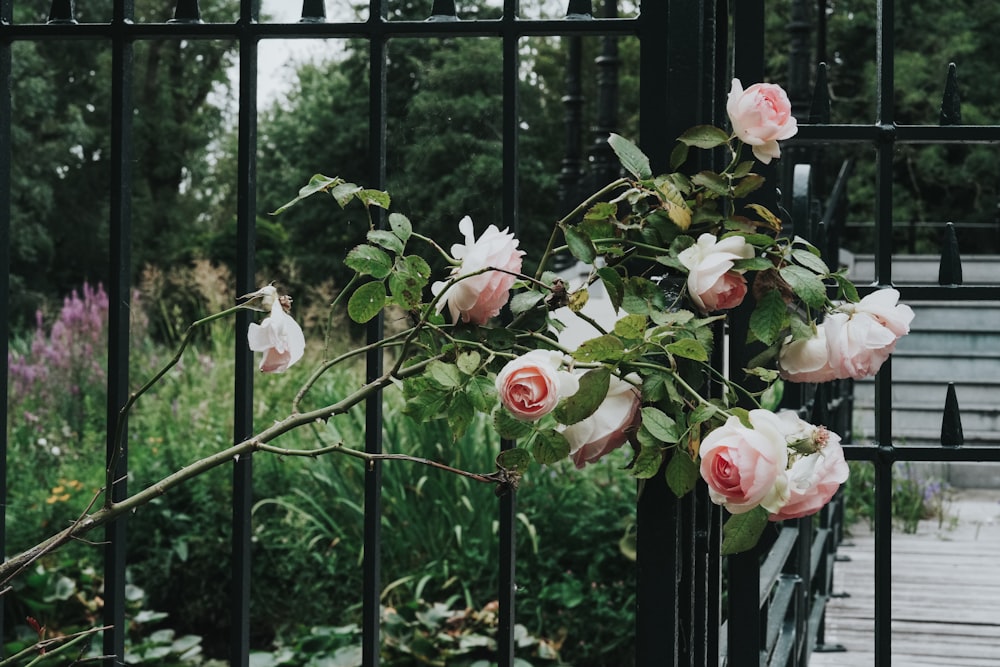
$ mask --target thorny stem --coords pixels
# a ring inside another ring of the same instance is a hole
[[[173,356],[156,374],[136,391],[132,393],[119,411],[115,426],[112,454],[107,466],[105,490],[107,494],[105,501],[105,506],[111,506],[112,500],[110,490],[116,481],[114,477],[117,471],[117,465],[123,454],[123,439],[128,413],[139,398],[149,390],[172,368],[178,363],[191,340],[196,328],[249,307],[247,302],[216,313],[194,322],[187,328],[178,347]]]
[[[434,357],[395,371],[385,373],[336,403],[309,412],[293,414],[246,440],[190,464],[155,483],[119,502],[107,501],[98,511],[84,514],[73,524],[36,545],[0,564],[0,586],[4,585],[19,572],[45,554],[94,529],[141,507],[175,487],[216,467],[261,450],[267,443],[288,432],[305,425],[327,420],[335,415],[344,413],[393,382],[422,372],[429,363],[441,357]]]
[[[113,628],[109,625],[92,628],[68,635],[39,641],[0,662],[0,667],[5,667],[20,664],[21,660],[33,653],[40,653],[35,659],[27,663],[23,667],[29,667],[67,650],[74,645],[79,643],[89,636]],[[48,650],[50,645],[60,644],[56,649]]]

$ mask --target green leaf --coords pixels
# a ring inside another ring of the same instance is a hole
[[[698,125],[687,130],[679,137],[679,141],[689,146],[694,146],[700,148],[708,149],[723,145],[728,143],[730,137],[725,131],[717,127],[710,125]]]
[[[639,315],[627,315],[616,322],[614,328],[615,335],[622,339],[629,340],[641,340],[644,338],[648,320],[647,316]]]
[[[756,306],[750,317],[749,324],[750,329],[757,338],[766,345],[770,345],[776,341],[789,320],[786,303],[778,290],[774,289],[765,293]]]
[[[337,202],[340,207],[345,208],[362,188],[354,183],[341,182],[330,190],[330,194]]]
[[[775,231],[780,231],[782,225],[780,219],[776,216],[765,206],[758,204],[748,204],[747,207],[753,210]]]
[[[493,380],[482,376],[473,376],[465,387],[465,392],[468,396],[473,406],[480,411],[486,413],[490,413],[494,408],[498,401],[498,394]]]
[[[402,242],[397,235],[390,231],[384,230],[371,230],[367,233],[367,237],[368,242],[382,247],[396,254],[402,254],[404,246]]]
[[[696,361],[707,361],[709,357],[706,349],[700,342],[694,339],[682,339],[666,345],[666,350],[671,354]]]
[[[345,259],[345,264],[360,275],[369,275],[379,280],[383,279],[388,276],[393,266],[393,262],[389,255],[377,247],[369,245],[360,245],[355,247],[350,251]]]
[[[648,157],[632,142],[617,134],[611,133],[608,139],[608,143],[618,157],[623,167],[637,178],[642,180],[649,179],[653,176]]]
[[[780,269],[780,275],[791,287],[795,294],[799,296],[803,302],[811,307],[819,309],[823,308],[827,302],[825,286],[820,278],[810,270],[794,265],[789,265]]]
[[[479,352],[474,350],[466,351],[459,354],[456,360],[456,365],[461,372],[466,375],[474,375],[477,371],[481,363],[481,356]]]
[[[621,306],[628,314],[648,315],[666,309],[666,298],[662,290],[659,286],[648,279],[640,277],[631,277],[625,281],[625,288]]]
[[[517,439],[524,438],[530,435],[534,432],[534,425],[530,422],[521,421],[515,418],[503,407],[499,406],[493,412],[493,427],[502,438],[511,439]]]
[[[546,429],[538,433],[538,436],[532,444],[532,452],[535,459],[539,464],[546,465],[552,464],[564,459],[569,456],[570,450],[570,445],[563,434],[558,432],[553,429]]]
[[[466,395],[462,393],[453,393],[451,397],[445,413],[452,435],[453,442],[455,442],[465,434],[469,426],[473,421],[475,417],[475,410]]]
[[[541,292],[531,290],[516,293],[510,301],[510,307],[512,314],[517,315],[528,311],[532,309],[543,300],[544,296]]]
[[[388,222],[391,230],[404,244],[408,241],[412,234],[412,225],[408,218],[404,215],[399,213],[391,213],[388,217]]]
[[[574,257],[580,261],[588,264],[592,264],[596,258],[597,254],[596,248],[588,235],[575,227],[565,227],[563,230],[568,249]]]
[[[744,271],[764,271],[773,269],[774,265],[771,261],[763,257],[755,257],[747,259],[738,259],[733,261],[733,270]]]
[[[292,200],[272,212],[271,215],[278,215],[302,200],[312,195],[325,190],[332,186],[344,182],[339,178],[333,178],[325,176],[321,174],[315,174],[310,180],[308,184],[300,188],[298,195]]]
[[[582,362],[596,362],[617,361],[621,359],[624,354],[625,347],[621,339],[616,336],[607,334],[585,341],[572,354],[573,358]]]
[[[835,279],[838,284],[840,294],[837,296],[841,296],[846,300],[855,303],[859,301],[860,297],[856,287],[853,282],[840,272],[831,274],[831,277]]]
[[[358,323],[366,323],[376,316],[382,310],[386,303],[385,285],[380,281],[373,281],[362,285],[354,291],[348,302],[348,313],[352,320]]]
[[[427,389],[410,397],[405,404],[403,412],[419,422],[427,421],[437,417],[445,407],[449,392],[434,388],[433,383],[425,383]]]
[[[759,506],[749,512],[733,515],[723,524],[723,542],[721,548],[721,555],[731,555],[743,552],[753,548],[758,542],[768,522],[769,511]]]
[[[678,142],[671,152],[669,160],[670,168],[674,170],[678,169],[687,159],[689,151],[689,146],[682,142]]]
[[[749,174],[737,182],[733,189],[732,196],[736,198],[742,198],[763,186],[766,179],[762,176],[757,174]]]
[[[608,267],[602,267],[597,270],[598,275],[602,281],[607,291],[613,307],[617,310],[621,308],[625,290],[625,285],[621,276],[614,268]]]
[[[590,370],[579,378],[579,388],[577,392],[560,402],[552,413],[558,422],[565,425],[572,425],[588,417],[595,412],[607,396],[610,380],[611,369],[603,367]]]
[[[692,410],[688,418],[688,423],[692,425],[702,423],[712,418],[719,410],[715,405],[702,403],[700,404]]]
[[[520,448],[512,448],[501,452],[496,458],[496,463],[498,467],[511,471],[523,472],[529,468],[531,463],[531,455],[527,450]]]
[[[692,183],[703,187],[707,190],[720,196],[727,196],[731,193],[729,183],[725,178],[714,172],[708,171],[703,171],[694,175],[691,179]]]
[[[660,409],[647,406],[642,409],[642,424],[657,441],[664,443],[676,443],[679,437],[678,429],[675,420],[670,417]]]
[[[436,382],[443,387],[450,388],[454,388],[462,386],[464,381],[461,373],[457,365],[445,363],[436,359],[428,365],[427,374]]]
[[[825,277],[830,273],[829,269],[821,258],[806,250],[798,249],[793,249],[791,255],[794,260],[801,265],[811,270],[818,275]]]
[[[667,396],[666,385],[673,382],[673,376],[663,372],[654,371],[643,374],[642,393],[644,401],[656,402]]]
[[[756,164],[752,159],[748,161],[744,161],[738,164],[733,170],[732,174],[734,178],[742,178],[750,173]]]
[[[366,206],[375,206],[384,209],[388,209],[391,203],[389,194],[383,191],[370,189],[359,189],[355,196]]]
[[[394,271],[390,274],[388,283],[390,292],[398,304],[405,309],[410,310],[416,308],[421,303],[424,289],[429,281],[431,270],[426,261],[418,256],[408,256],[396,259]]]
[[[694,461],[685,449],[681,447],[676,447],[665,471],[666,480],[669,487],[678,498],[685,495],[694,489],[700,476],[700,469],[698,463]]]
[[[663,461],[663,453],[662,448],[655,446],[643,446],[638,454],[635,458],[630,467],[632,475],[639,479],[649,479],[655,476],[659,471]]]

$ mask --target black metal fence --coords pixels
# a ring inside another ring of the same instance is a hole
[[[6,269],[9,265],[12,160],[26,159],[11,152],[11,103],[12,43],[21,40],[92,40],[111,50],[112,190],[106,194],[110,213],[110,332],[107,420],[112,425],[129,395],[129,309],[133,280],[131,265],[134,45],[141,40],[231,39],[239,49],[237,295],[254,290],[258,44],[271,39],[358,38],[369,43],[370,125],[368,148],[374,166],[366,185],[380,189],[386,181],[387,42],[391,39],[491,37],[502,43],[503,226],[518,229],[519,42],[533,36],[630,36],[639,40],[639,135],[655,170],[665,170],[674,139],[688,126],[723,122],[725,93],[732,75],[747,81],[764,81],[764,24],[768,4],[763,0],[643,0],[632,18],[605,18],[589,0],[569,0],[565,19],[518,19],[518,0],[503,0],[502,18],[488,21],[461,20],[453,0],[427,1],[429,21],[387,20],[393,2],[370,0],[367,21],[327,22],[323,2],[304,0],[301,22],[290,24],[259,23],[254,1],[244,0],[230,23],[202,23],[196,0],[178,1],[173,16],[156,23],[136,23],[134,0],[116,0],[110,23],[76,23],[70,0],[53,1],[47,24],[14,24],[14,0],[0,0],[0,239]],[[638,505],[636,665],[805,665],[814,647],[823,645],[823,609],[831,590],[833,555],[843,529],[839,504],[833,504],[817,518],[787,522],[771,543],[724,561],[720,555],[722,513],[701,490],[677,501],[660,475],[647,483]],[[862,288],[862,294],[892,284],[892,153],[903,143],[1000,143],[1000,126],[898,126],[893,115],[893,2],[878,0],[877,115],[865,124],[832,125],[822,112],[825,70],[818,73],[819,109],[803,123],[794,144],[808,158],[810,150],[862,144],[873,147],[877,168],[876,284]],[[937,447],[900,447],[893,443],[891,365],[885,364],[877,379],[877,436],[873,443],[844,443],[848,459],[871,462],[877,471],[875,664],[890,665],[891,579],[891,503],[893,464],[899,461],[1000,461],[1000,449],[965,448],[954,438]],[[245,456],[233,464],[232,616],[231,665],[249,664],[250,512],[253,495],[253,460]],[[815,238],[830,260],[837,246],[834,220],[842,218],[847,167],[828,192],[813,192],[809,169],[781,175],[772,167],[763,170],[770,182],[781,182],[797,232]],[[377,463],[366,473],[363,611],[365,665],[379,664],[381,469]],[[498,501],[500,598],[497,663],[509,667],[515,660],[514,623],[516,604],[514,543],[515,497],[509,494]],[[115,627],[104,635],[104,654],[122,657],[125,645],[125,518],[106,528],[105,623]],[[847,437],[851,429],[851,387],[845,384],[798,397],[815,422],[828,423]],[[233,442],[252,436],[253,359],[244,345],[237,345]],[[899,287],[903,300],[1000,300],[1000,287],[961,285],[956,282],[935,287]],[[367,452],[381,452],[381,397],[373,396],[366,405]],[[127,456],[116,459],[111,494],[116,501],[127,497]],[[369,379],[381,375],[381,356],[373,352],[367,360]],[[0,459],[0,485],[8,478],[5,434]],[[0,272],[0,294],[9,299],[9,270]],[[368,331],[371,338],[381,336],[381,322],[375,320]],[[761,195],[776,208],[778,193],[772,189]],[[742,351],[735,350],[730,364],[742,368]],[[0,394],[7,397],[7,373],[0,375]],[[113,434],[108,431],[108,460],[113,460]],[[5,345],[10,333],[6,319],[0,327]],[[236,326],[244,333],[250,319],[243,315]],[[107,658],[106,664],[123,664],[120,658]]]

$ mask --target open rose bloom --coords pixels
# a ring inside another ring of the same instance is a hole
[[[749,245],[742,236],[732,236],[719,240],[714,235],[705,233],[699,236],[696,243],[679,253],[678,258],[688,270],[687,286],[690,298],[701,311],[706,313],[734,308],[742,302],[747,292],[746,281],[741,272],[734,270],[734,260],[752,258],[755,253],[753,246]]]
[[[870,294],[855,304],[844,304],[838,307],[817,326],[815,336],[799,340],[786,339],[779,354],[779,368],[782,378],[795,382],[824,382],[836,379],[860,379],[875,375],[894,350],[898,339],[907,333],[914,314],[911,307],[898,303],[899,293],[894,289],[882,289]]]
[[[732,514],[745,513],[759,506],[767,510],[771,521],[797,518],[815,513],[828,503],[848,476],[848,468],[838,436],[824,428],[812,425],[787,410],[776,413],[758,409],[749,412],[751,427],[747,427],[735,416],[705,437],[700,448],[702,477],[707,483],[712,501],[725,507]]]
[[[505,230],[501,231],[494,225],[490,225],[479,238],[475,238],[472,219],[467,216],[459,222],[459,229],[465,237],[465,244],[452,245],[451,254],[462,263],[452,270],[451,277],[456,282],[438,282],[431,286],[433,294],[440,297],[438,304],[439,313],[447,304],[453,322],[459,321],[482,325],[497,315],[509,299],[509,291],[521,269],[524,252],[518,249],[518,240]],[[475,272],[488,268],[503,269],[498,271]]]
[[[623,445],[638,427],[640,420],[641,399],[639,389],[629,382],[612,375],[607,396],[595,412],[586,418],[565,428],[562,432],[570,444],[570,454],[576,468],[582,468],[588,463],[593,463]],[[638,380],[637,376],[629,379]]]
[[[552,411],[561,400],[576,393],[579,387],[578,377],[567,371],[560,369],[564,357],[560,352],[544,350],[532,350],[510,361],[501,369],[496,378],[496,386],[501,402],[514,417],[523,421],[535,421]]]
[[[791,111],[791,105],[786,93],[779,85],[761,83],[755,84],[744,90],[739,79],[733,79],[731,89],[727,101],[727,110],[736,138],[751,147],[754,155],[760,162],[767,164],[772,160],[780,157],[779,141],[789,139],[797,133],[797,122]]]

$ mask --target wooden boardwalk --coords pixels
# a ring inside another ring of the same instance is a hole
[[[1000,490],[959,490],[945,513],[946,519],[940,528],[937,521],[924,521],[916,534],[892,533],[892,667],[1000,667]],[[844,645],[846,652],[814,653],[809,667],[869,667],[874,665],[874,538],[865,526],[856,526],[837,554],[849,557],[850,561],[836,563],[834,591],[850,595],[830,600],[827,614],[825,643]]]

